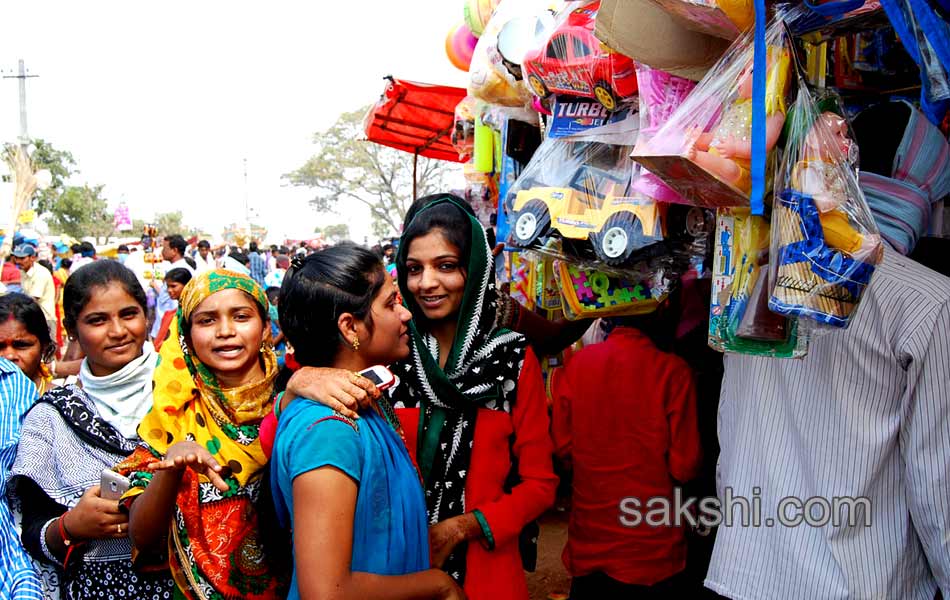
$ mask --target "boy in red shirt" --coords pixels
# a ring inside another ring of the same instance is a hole
[[[572,578],[571,600],[668,597],[677,591],[686,562],[685,523],[680,526],[647,524],[648,500],[659,497],[674,505],[674,487],[696,476],[701,466],[700,440],[697,425],[695,391],[692,372],[683,359],[658,349],[650,335],[659,340],[666,321],[664,313],[610,320],[615,327],[604,342],[585,347],[552,375],[553,418],[552,431],[557,455],[573,463],[572,509],[563,561]],[[669,519],[675,518],[675,508],[670,509]]]

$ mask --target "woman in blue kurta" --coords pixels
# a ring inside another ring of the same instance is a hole
[[[293,531],[294,569],[290,598],[324,597],[342,591],[342,598],[418,598],[455,599],[464,597],[455,583],[442,570],[430,569],[426,507],[418,471],[413,465],[401,435],[401,428],[386,398],[378,397],[374,407],[353,420],[309,399],[286,397],[277,405],[278,429],[271,461],[272,488],[279,519]],[[342,244],[293,261],[282,286],[278,305],[281,325],[301,365],[339,368],[357,372],[372,366],[393,363],[409,355],[408,310],[404,308],[394,283],[375,254],[355,245]],[[354,373],[354,388],[361,383]]]

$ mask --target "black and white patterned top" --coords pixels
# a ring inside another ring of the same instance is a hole
[[[172,598],[174,585],[168,572],[138,573],[131,563],[131,543],[128,538],[88,541],[78,556],[75,550],[66,571],[45,551],[42,536],[46,524],[77,504],[85,490],[100,483],[101,470],[112,467],[133,451],[138,441],[126,439],[99,416],[93,403],[82,389],[75,386],[68,386],[51,391],[43,396],[25,417],[16,459],[12,470],[8,493],[9,502],[21,512],[24,545],[43,575],[47,597],[71,599],[131,599],[156,600]]]

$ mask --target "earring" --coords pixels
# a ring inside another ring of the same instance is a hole
[[[360,344],[359,339],[355,338],[353,342],[351,344],[352,348],[354,351],[358,351]]]
[[[262,341],[259,351],[262,354],[268,351],[273,350],[273,345],[271,344],[266,341]]]

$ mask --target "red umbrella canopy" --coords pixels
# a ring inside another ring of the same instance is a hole
[[[371,108],[364,122],[364,129],[368,140],[380,144],[429,158],[457,162],[461,160],[451,141],[451,135],[454,124],[455,107],[466,95],[466,90],[462,88],[405,81],[387,77],[387,86],[378,102]]]

